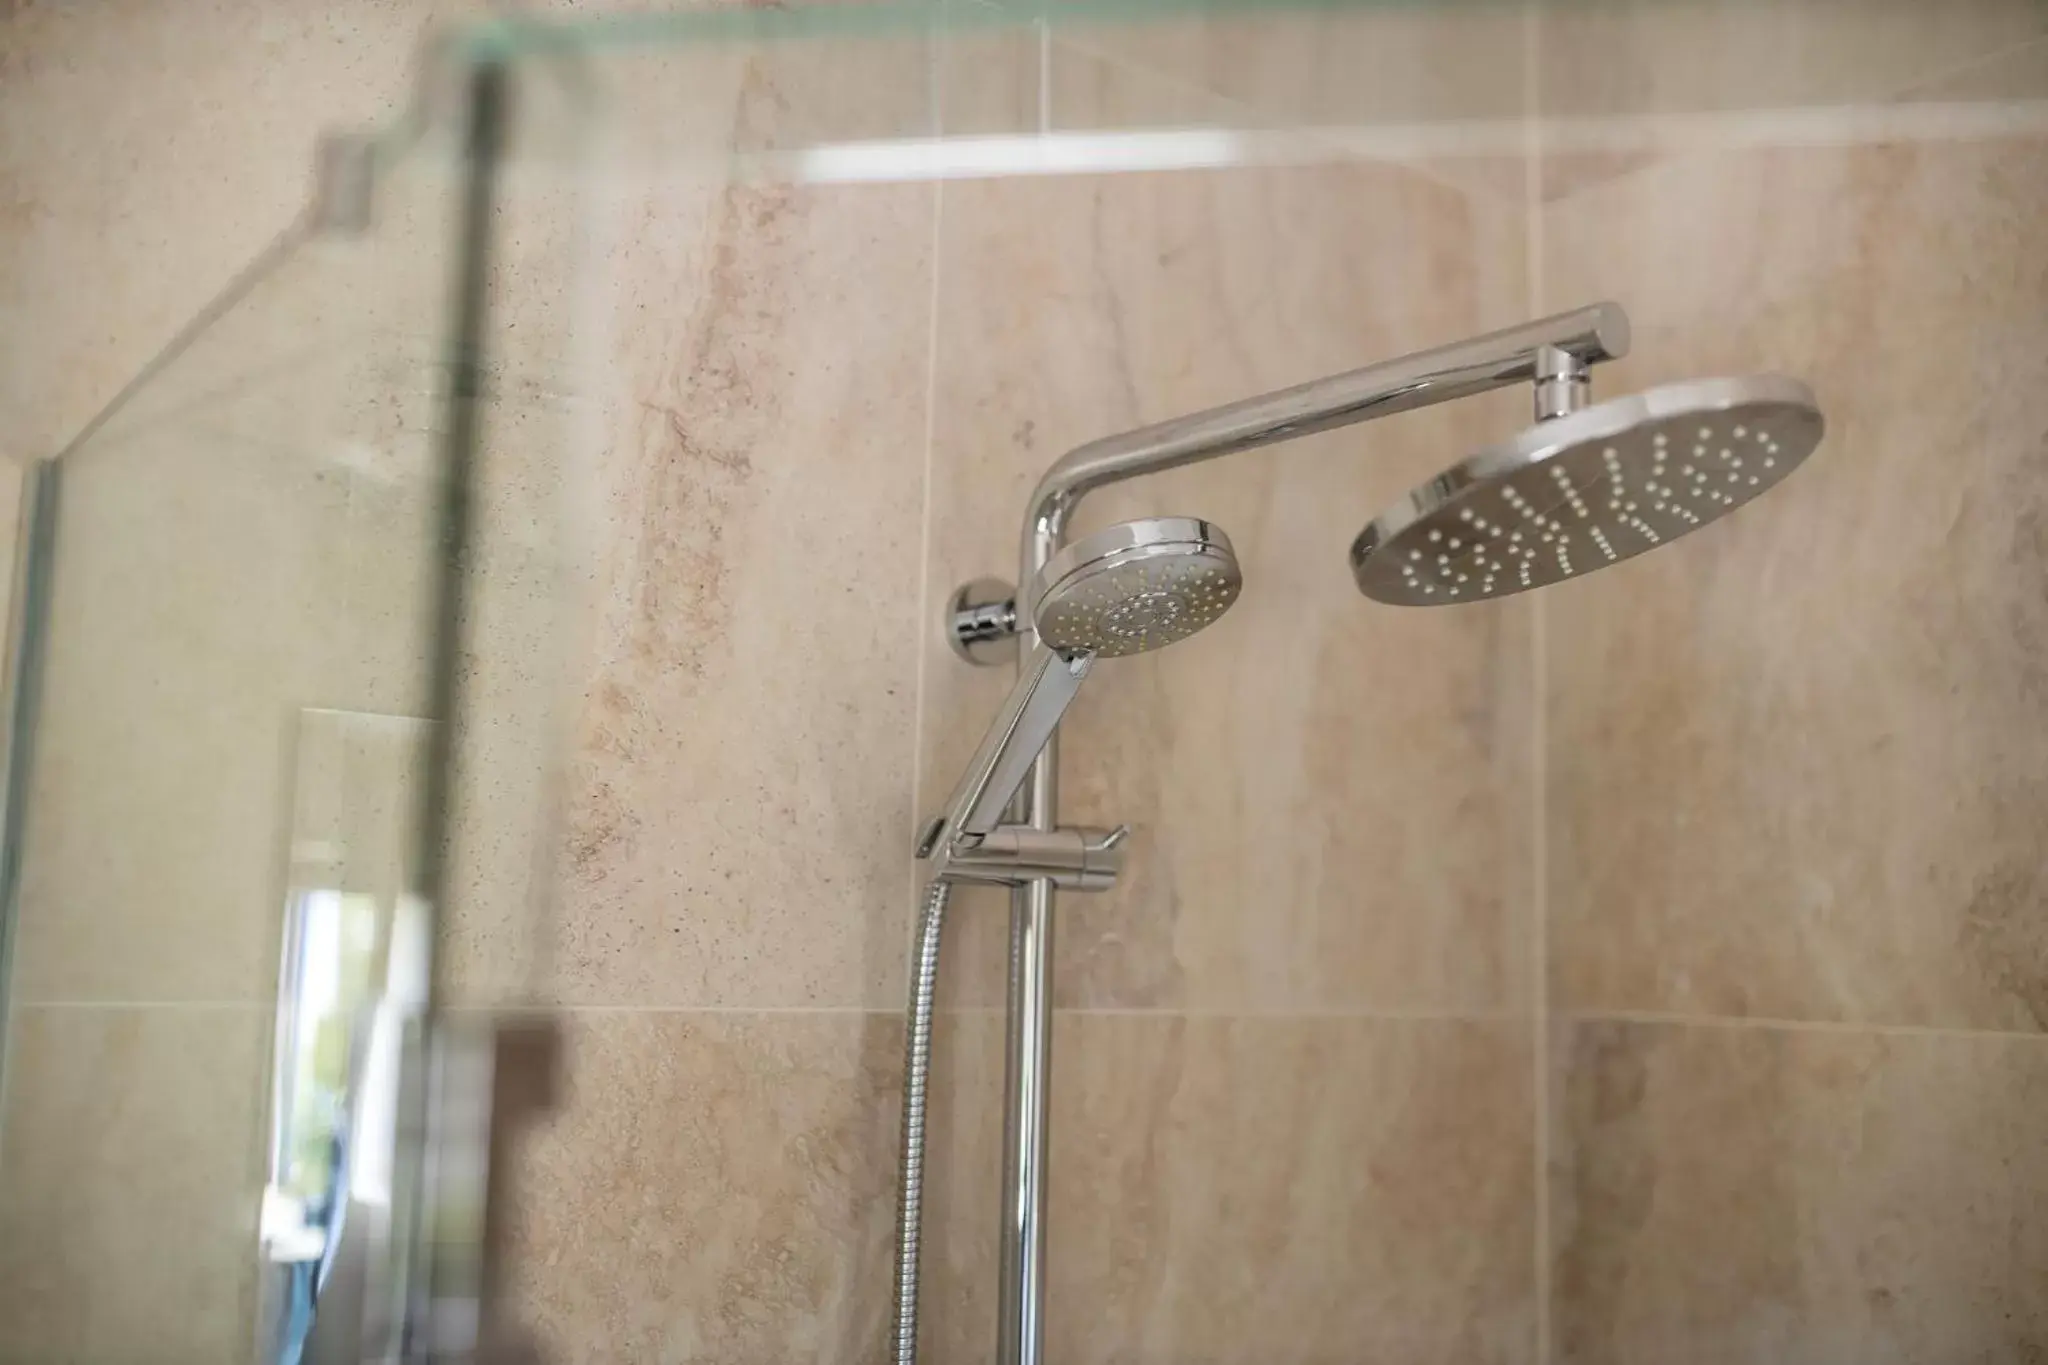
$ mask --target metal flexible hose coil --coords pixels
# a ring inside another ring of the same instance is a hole
[[[899,1170],[899,1203],[897,1228],[896,1311],[891,1356],[894,1365],[915,1365],[917,1350],[919,1265],[923,1166],[932,1023],[944,915],[950,892],[950,883],[936,879],[928,887],[916,941],[908,1007]]]

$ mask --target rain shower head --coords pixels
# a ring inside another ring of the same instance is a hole
[[[1243,583],[1232,545],[1219,527],[1195,518],[1163,517],[1127,522],[1078,540],[1055,555],[1036,578],[1034,627],[1043,643],[1065,652],[1085,651],[1103,657],[1121,657],[1163,647],[1210,625],[1234,603]]]
[[[1361,592],[1384,603],[1429,606],[1488,599],[1542,587],[1619,562],[1678,538],[1741,506],[1779,483],[1815,449],[1823,435],[1824,421],[1810,389],[1787,376],[1684,381],[1594,405],[1538,424],[1506,442],[1474,455],[1419,488],[1362,530],[1350,549],[1353,573]]]

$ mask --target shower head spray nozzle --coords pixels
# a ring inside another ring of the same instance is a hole
[[[1782,375],[1682,382],[1602,403],[1539,424],[1500,445],[1476,454],[1414,491],[1363,530],[1351,546],[1352,569],[1360,590],[1374,599],[1400,605],[1442,605],[1494,598],[1552,584],[1635,556],[1706,525],[1775,486],[1814,450],[1823,435],[1824,419],[1806,386]]]
[[[1230,541],[1218,526],[1195,518],[1161,517],[1123,523],[1077,541],[1052,557],[1034,584],[1034,627],[1043,643],[1065,652],[1084,651],[1107,658],[1147,652],[1186,637],[1217,620],[1235,601],[1243,582]]]

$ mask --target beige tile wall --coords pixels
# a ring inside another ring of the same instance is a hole
[[[260,1007],[127,1008],[115,1006],[24,1009],[13,1018],[0,1207],[0,1359],[25,1362],[231,1361],[244,1358],[253,1324],[253,1210],[247,1175],[260,1154],[260,1097],[252,1083],[269,1038],[269,1011]]]
[[[886,1013],[627,1010],[573,1013],[565,1061],[568,1084],[560,1117],[536,1135],[522,1157],[512,1296],[551,1360],[601,1362],[879,1360],[889,1313],[893,1220],[895,1098],[902,1051],[902,1020]]]
[[[2048,204],[2048,140],[2015,140],[1712,154],[1686,158],[1566,200],[1551,215],[1552,280],[1631,299],[1640,329],[1630,381],[1767,366],[1807,377],[1830,412],[1828,444],[1773,505],[1640,568],[1556,593],[1554,657],[1552,867],[1566,893],[1555,898],[1554,983],[1564,1006],[2037,1031],[2048,1017],[2048,980],[2037,972],[2048,930],[2038,917],[2044,751],[2031,720],[2043,676],[2035,648],[2048,624],[2030,580],[2043,552],[2038,533],[2048,297],[2037,227]]]
[[[732,190],[682,251],[655,232],[624,233],[607,267],[626,295],[676,299],[676,309],[624,311],[616,343],[629,404],[598,472],[602,607],[597,669],[580,714],[569,816],[569,884],[554,963],[564,1004],[875,1008],[901,995],[918,665],[915,585],[920,555],[933,187],[767,188]],[[650,225],[677,221],[696,195],[655,192],[629,211]]]
[[[1545,605],[1548,1244],[1552,1360],[1562,1361],[2031,1360],[2048,1348],[2048,1246],[2039,1238],[2047,921],[2039,871],[2048,798],[2035,713],[2042,693],[2039,503],[2048,415],[2048,274],[2041,268],[2048,153],[2032,103],[2048,92],[2048,16],[2035,5],[1869,8],[1642,5],[1546,11],[1540,73],[1560,142],[1586,114],[1622,107],[1656,115],[1899,94],[1852,117],[1751,117],[1745,133],[1658,117],[1634,124],[1636,153],[1618,160],[1564,148],[1543,163],[1544,303],[1623,298],[1636,324],[1635,354],[1599,381],[1609,391],[1695,375],[1779,369],[1812,383],[1830,431],[1814,461],[1764,506],[1621,572],[1558,588]],[[1939,134],[1929,116],[1942,107],[1968,115]],[[1656,62],[1668,43],[1696,61]]]
[[[371,0],[334,8],[271,0],[199,0],[173,5],[117,0],[89,7],[28,5],[12,8],[0,26],[6,69],[0,176],[9,208],[0,227],[0,306],[10,321],[0,342],[0,407],[9,459],[47,457],[65,442],[302,209],[308,198],[314,141],[323,130],[364,126],[392,112],[410,93],[413,51],[428,27],[478,8],[455,0]]]
[[[2048,1098],[2048,1051],[2038,1037],[1752,1027],[1737,1021],[1634,1022],[1578,1017],[1554,1033],[1551,1190],[1555,1251],[1554,1358],[1560,1361],[2029,1361],[2047,1338],[2048,1196],[2040,1172],[2040,1113]]]
[[[1058,452],[1090,436],[1516,320],[1525,308],[1523,212],[1460,188],[1450,168],[1330,160],[1295,168],[876,187],[625,190],[604,274],[616,301],[620,421],[598,467],[599,638],[580,704],[566,875],[543,991],[570,1019],[570,1101],[523,1149],[514,1311],[562,1359],[875,1359],[885,1330],[904,954],[918,873],[906,854],[918,813],[937,804],[1010,679],[959,665],[931,630],[930,604],[968,575],[1008,573],[1027,487]],[[1300,1332],[1312,1357],[1526,1361],[1534,1316],[1528,616],[1518,603],[1457,617],[1370,613],[1344,574],[1347,540],[1376,507],[1519,413],[1516,396],[1166,478],[1090,501],[1083,524],[1163,511],[1213,515],[1234,535],[1254,589],[1216,630],[1161,657],[1106,666],[1069,725],[1068,818],[1136,824],[1132,880],[1116,895],[1062,906],[1054,1316],[1059,1359],[1234,1360]],[[938,1359],[977,1359],[991,1345],[1004,900],[961,894],[948,944],[931,1185],[928,1340]],[[1030,36],[965,40],[943,68],[949,127],[1029,127],[1042,50]],[[1193,87],[1059,44],[1047,82],[1063,109],[1229,108]],[[722,86],[737,139],[774,146],[803,115],[781,57]]]
[[[2029,86],[2027,7],[1987,5],[1923,43],[1888,9],[1864,66],[1819,63],[1837,47],[1723,7],[1610,18],[1553,4],[1439,30],[1304,23],[963,40],[940,71],[947,128],[1422,119],[1457,111],[1513,133],[1457,159],[1306,156],[1291,166],[908,186],[622,195],[609,258],[621,416],[594,471],[599,611],[577,711],[562,895],[536,934],[524,903],[452,944],[465,1000],[535,999],[566,1018],[565,1104],[519,1151],[513,1305],[553,1359],[604,1361],[876,1360],[885,1337],[904,950],[917,880],[906,850],[1009,680],[959,666],[931,634],[931,605],[963,577],[1005,573],[1030,481],[1076,440],[1608,294],[1635,314],[1638,356],[1600,378],[1605,391],[1703,371],[1779,367],[1813,380],[1834,424],[1824,454],[1772,504],[1652,560],[1531,602],[1410,615],[1360,602],[1342,566],[1349,535],[1392,496],[1523,419],[1516,394],[1162,477],[1090,499],[1083,525],[1166,511],[1212,516],[1237,540],[1249,587],[1230,617],[1167,654],[1104,665],[1066,728],[1066,816],[1138,826],[1128,881],[1113,895],[1062,902],[1054,1107],[1053,1348],[1059,1361],[2025,1360],[2045,1342],[2038,900],[2031,462],[2042,440],[2041,142],[2018,138],[1669,150],[1656,124],[1625,157],[1558,152],[1525,177],[1519,116],[1699,109],[1712,92],[1661,76],[1673,51],[1711,51],[1789,98],[1816,72],[1882,68],[1874,93]],[[242,1173],[262,1012],[207,1007],[262,964],[190,949],[181,917],[161,949],[61,944],[74,925],[46,920],[22,950],[62,987],[109,1000],[187,958],[191,1002],[161,1011],[49,1008],[19,1027],[0,1149],[1,1359],[220,1359],[245,1310],[222,1266],[248,1244]],[[926,1292],[931,1359],[982,1359],[992,1337],[1003,932],[1000,896],[956,898],[937,1057]],[[714,91],[749,147],[799,135],[814,66],[753,66]],[[145,1316],[89,1310],[107,1242]],[[129,1213],[191,1229],[177,1259],[119,1234]],[[187,1337],[150,1336],[160,1302],[192,1303]],[[119,861],[95,870],[114,901],[136,893]],[[1416,77],[1455,58],[1469,93]],[[501,829],[480,861],[533,855]],[[1617,93],[1580,68],[1647,73]],[[530,298],[561,286],[543,249]],[[898,86],[876,125],[905,132]]]

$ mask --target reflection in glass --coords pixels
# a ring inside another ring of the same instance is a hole
[[[261,1208],[262,1314],[260,1362],[269,1365],[381,1357],[375,1346],[395,1332],[404,1295],[403,1228],[392,1218],[401,1152],[401,1082],[418,1055],[418,1023],[428,995],[430,935],[425,903],[412,891],[410,830],[426,755],[428,725],[410,718],[311,709],[301,714],[295,748],[293,813],[274,1053],[268,1175]]]

